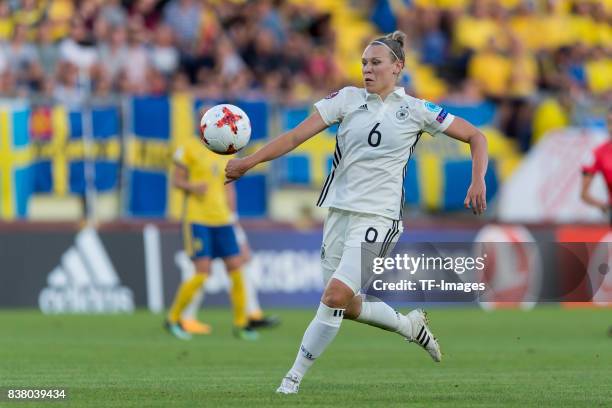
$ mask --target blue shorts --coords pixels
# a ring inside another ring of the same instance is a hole
[[[186,224],[185,239],[185,247],[187,252],[191,259],[207,258],[225,258],[239,255],[240,251],[237,241],[233,225],[215,226],[216,227],[192,223]]]

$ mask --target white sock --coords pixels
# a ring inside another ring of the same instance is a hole
[[[198,289],[198,291],[194,295],[191,301],[188,305],[184,310],[181,316],[181,319],[186,320],[197,320],[197,314],[201,306],[204,296],[204,285]]]
[[[392,332],[402,332],[401,335],[406,335],[410,333],[410,321],[403,315],[399,313],[382,301],[366,301],[363,299],[361,307],[361,314],[354,320]]]
[[[320,356],[335,337],[341,325],[345,309],[337,309],[331,308],[320,302],[320,304],[315,317],[311,322],[305,332],[295,361],[288,374],[297,376],[301,379],[312,365],[316,358]]]

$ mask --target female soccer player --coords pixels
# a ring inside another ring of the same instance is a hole
[[[282,156],[334,123],[340,123],[332,168],[316,205],[330,208],[325,222],[322,249],[322,265],[326,286],[316,315],[306,330],[294,364],[282,381],[276,392],[286,394],[297,393],[302,377],[335,337],[344,317],[397,333],[409,340],[418,343],[438,362],[441,358],[440,348],[428,327],[425,313],[419,309],[402,316],[383,302],[365,302],[358,293],[361,287],[361,242],[380,242],[388,252],[398,239],[402,230],[401,213],[404,201],[403,186],[408,160],[421,134],[427,132],[433,135],[441,133],[470,144],[473,161],[472,181],[463,204],[479,215],[486,209],[485,176],[488,161],[486,139],[482,133],[464,120],[455,117],[433,103],[410,97],[403,88],[394,86],[404,66],[404,33],[397,32],[372,41],[362,53],[362,67],[364,88],[346,87],[315,103],[316,111],[296,127],[275,139],[250,156],[231,160],[226,167],[226,178],[228,182],[239,178],[257,164]]]
[[[600,209],[604,213],[608,215],[610,224],[612,227],[612,213],[610,210],[610,202],[612,198],[612,107],[607,110],[607,123],[610,139],[596,148],[593,152],[594,161],[587,166],[583,166],[583,175],[581,193],[581,198],[585,203]],[[601,172],[606,182],[608,189],[609,197],[607,202],[603,202],[592,196],[590,189],[595,173]]]
[[[246,310],[246,290],[243,277],[242,267],[243,263],[234,228],[234,190],[224,185],[223,168],[228,160],[224,157],[202,148],[200,141],[194,137],[187,140],[179,146],[174,155],[175,170],[173,184],[187,194],[183,218],[185,249],[193,261],[196,271],[192,277],[180,284],[168,314],[165,326],[178,339],[189,340],[191,336],[181,322],[182,313],[205,283],[210,273],[212,259],[222,258],[231,281],[230,298],[233,307],[234,321],[234,335],[245,340],[256,340],[259,334],[249,325]],[[210,331],[210,327],[201,327],[205,333]]]

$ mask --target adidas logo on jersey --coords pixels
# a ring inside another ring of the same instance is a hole
[[[367,104],[364,104],[358,107],[360,108],[357,109],[364,110],[368,110]]]
[[[74,245],[63,254],[59,265],[50,272],[47,278],[47,286],[39,293],[39,305],[42,312],[47,314],[60,313],[105,313],[132,312],[134,308],[133,292],[128,288],[120,285],[119,278],[101,241],[95,229],[91,228],[86,228],[77,234]]]

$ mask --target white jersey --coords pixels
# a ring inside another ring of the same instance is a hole
[[[406,94],[403,88],[398,88],[383,102],[378,94],[369,94],[364,88],[346,87],[332,94],[314,104],[326,124],[340,123],[336,137],[336,144],[332,169],[325,182],[317,204],[322,207],[331,207],[351,211],[381,215],[396,220],[400,219],[404,200],[404,181],[409,159],[422,133],[426,132],[434,135],[444,132],[454,119],[453,115],[433,103],[415,98]]]

